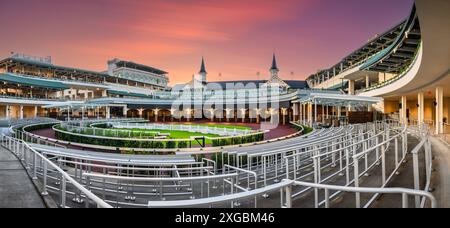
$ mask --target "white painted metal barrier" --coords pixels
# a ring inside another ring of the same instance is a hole
[[[428,200],[431,204],[431,208],[437,208],[438,204],[436,198],[430,193],[426,191],[415,190],[402,188],[370,188],[354,187],[338,186],[318,184],[296,181],[295,180],[292,184],[285,187],[286,197],[286,202],[285,206],[288,208],[291,208],[293,203],[292,194],[292,186],[300,186],[312,188],[317,189],[323,189],[325,192],[325,208],[331,207],[330,191],[334,191],[347,192],[358,194],[364,193],[379,194],[400,194],[402,197],[402,208],[409,208],[409,201],[408,196],[422,197],[424,201]],[[291,182],[288,179],[287,182]],[[422,209],[424,206],[422,204]]]
[[[102,200],[79,183],[52,161],[32,148],[24,141],[3,135],[0,136],[2,146],[14,153],[21,161],[30,173],[33,179],[38,180],[38,172],[41,171],[42,173],[43,190],[42,195],[48,195],[47,189],[48,185],[48,173],[51,172],[59,174],[59,178],[58,180],[60,188],[59,194],[60,200],[60,207],[65,208],[67,207],[66,201],[68,190],[68,184],[70,184],[76,189],[82,193],[86,199],[86,208],[90,205],[91,202],[102,208],[111,208],[111,206]]]

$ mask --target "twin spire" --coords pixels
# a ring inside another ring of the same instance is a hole
[[[270,70],[277,70],[278,71],[279,70],[277,66],[276,56],[274,52],[273,56],[272,67],[271,66]]]
[[[205,65],[204,57],[202,57],[202,59],[201,68],[199,73],[202,74],[207,74],[206,68]]]
[[[272,65],[270,69],[272,71],[279,71],[277,64],[276,56],[274,52],[273,56]],[[199,74],[207,74],[207,73],[205,65],[204,57],[202,57],[201,68],[199,72]]]

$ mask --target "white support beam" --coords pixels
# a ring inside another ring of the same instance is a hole
[[[444,107],[443,98],[443,88],[441,87],[437,87],[436,90],[436,130],[436,134],[440,134],[444,133],[443,116],[443,105]]]
[[[314,104],[314,123],[317,123],[318,109],[317,101],[315,99]]]
[[[38,106],[34,106],[34,118],[37,118],[38,116]]]
[[[418,123],[420,127],[423,124],[424,120],[424,108],[425,104],[424,97],[424,93],[422,92],[421,91],[418,95]]]
[[[402,96],[401,98],[401,102],[400,117],[402,123],[406,125],[408,124],[407,113],[407,98],[406,96]]]
[[[106,119],[110,119],[111,117],[111,111],[110,113],[111,110],[109,106],[106,106]]]
[[[11,117],[11,106],[10,105],[6,105],[5,107],[6,119],[10,119]]]
[[[19,119],[24,119],[24,106],[20,105],[22,106],[19,106]]]
[[[348,84],[349,95],[355,95],[355,81],[353,80],[349,80],[349,86]]]

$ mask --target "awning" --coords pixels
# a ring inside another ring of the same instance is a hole
[[[375,97],[369,97],[349,95],[335,94],[317,93],[313,93],[299,100],[300,103],[317,103],[318,105],[337,106],[347,106],[349,105],[354,106],[358,106],[376,104],[383,101],[383,98]]]
[[[108,93],[114,95],[118,95],[134,97],[149,98],[153,97],[150,95],[135,93],[123,91],[111,90],[107,90]]]
[[[72,109],[90,108],[105,107],[105,105],[101,104],[94,104],[78,102],[66,102],[64,103],[56,104],[44,106],[43,108],[47,109],[58,108],[62,109],[66,109],[70,107]]]
[[[349,82],[347,81],[342,82],[344,83],[340,83],[333,86],[327,89],[330,90],[336,90],[348,88],[348,86]]]
[[[48,80],[44,80],[35,78],[27,77],[20,76],[8,73],[3,73],[1,74],[0,75],[0,81],[28,86],[39,87],[37,88],[54,89],[60,90],[71,89],[68,86],[60,82]]]

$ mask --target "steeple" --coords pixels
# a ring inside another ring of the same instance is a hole
[[[270,68],[271,72],[273,70],[277,70],[278,71],[279,70],[277,66],[276,56],[274,52],[273,56],[272,67]]]
[[[289,88],[289,85],[282,80],[279,76],[279,70],[277,65],[276,56],[274,53],[273,56],[272,66],[270,69],[271,78],[266,82],[265,86],[271,86],[276,85],[283,88]]]
[[[200,78],[199,76],[199,80],[202,84],[206,84],[207,73],[206,70],[204,58],[202,57],[201,69],[200,70],[199,74]]]
[[[207,74],[205,64],[203,56],[202,59],[201,68],[199,74]]]

